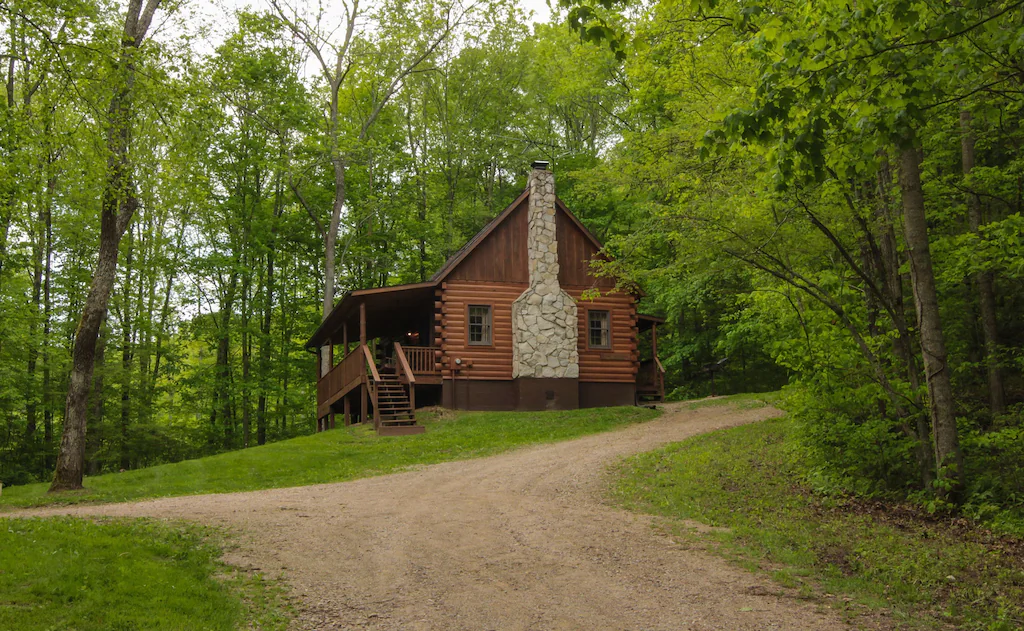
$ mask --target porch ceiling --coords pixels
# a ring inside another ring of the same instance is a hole
[[[651,315],[641,314],[637,313],[638,325],[638,331],[644,331],[649,329],[656,324],[664,324],[666,320],[661,317]]]
[[[341,344],[343,340],[343,326],[347,323],[349,343],[357,342],[359,338],[359,304],[365,302],[367,339],[382,337],[397,337],[410,330],[415,330],[434,312],[434,291],[437,283],[428,282],[372,289],[356,290],[345,294],[326,319],[306,343],[306,349],[315,349],[328,343]]]

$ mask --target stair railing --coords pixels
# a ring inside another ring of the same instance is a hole
[[[367,372],[367,384],[373,407],[373,416],[375,429],[380,427],[380,417],[378,401],[378,387],[381,382],[381,378],[378,371],[373,357],[367,345],[362,343],[362,351],[365,359]],[[365,417],[365,410],[362,411]]]
[[[664,401],[665,393],[665,375],[666,371],[661,363],[659,358],[655,355],[654,360],[657,369],[656,374],[660,401]]]
[[[394,346],[396,362],[396,371],[400,382],[406,385],[410,404],[410,410],[411,416],[415,417],[415,377],[400,343],[395,342]]]

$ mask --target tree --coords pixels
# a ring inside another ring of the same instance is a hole
[[[453,2],[437,7],[397,1],[385,2],[373,12],[362,9],[358,0],[343,3],[342,42],[332,41],[333,28],[327,25],[323,11],[310,20],[278,0],[270,1],[280,20],[307,49],[316,61],[329,92],[324,144],[333,176],[333,198],[329,220],[323,223],[316,211],[303,200],[298,183],[293,181],[292,188],[314,220],[324,240],[324,268],[323,319],[333,310],[337,272],[337,241],[347,194],[346,174],[353,157],[359,152],[384,108],[405,82],[463,22],[476,7]],[[329,370],[327,353],[322,353],[322,371]],[[369,18],[376,27],[363,29],[361,21]],[[352,119],[346,120],[343,105],[352,107]],[[342,104],[342,97],[348,97],[350,102]],[[347,85],[349,94],[342,92]]]
[[[108,127],[106,145],[109,155],[107,162],[107,181],[101,200],[101,226],[99,250],[91,285],[75,336],[72,367],[66,400],[63,432],[51,492],[82,488],[84,470],[87,403],[95,362],[96,345],[100,327],[106,315],[109,298],[115,278],[120,241],[138,205],[129,155],[137,57],[161,0],[129,0],[111,77],[114,88],[106,114]]]

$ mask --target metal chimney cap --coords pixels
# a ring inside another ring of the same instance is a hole
[[[536,160],[531,163],[532,168],[540,170],[549,170],[549,162],[542,160]]]

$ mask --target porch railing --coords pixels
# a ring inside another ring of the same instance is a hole
[[[329,405],[341,395],[353,389],[366,380],[371,390],[371,394],[375,396],[376,386],[381,380],[371,354],[367,345],[357,345],[342,360],[317,382],[317,390],[318,412],[320,416],[329,413]]]
[[[438,349],[435,347],[413,346],[404,346],[403,344],[402,349],[410,367],[412,374],[427,374],[432,375],[437,373],[435,361],[435,353]]]
[[[394,346],[397,372],[400,382],[404,384],[406,389],[406,393],[410,402],[410,409],[415,411],[415,387],[416,381],[414,372],[411,368],[402,345],[396,342]]]

